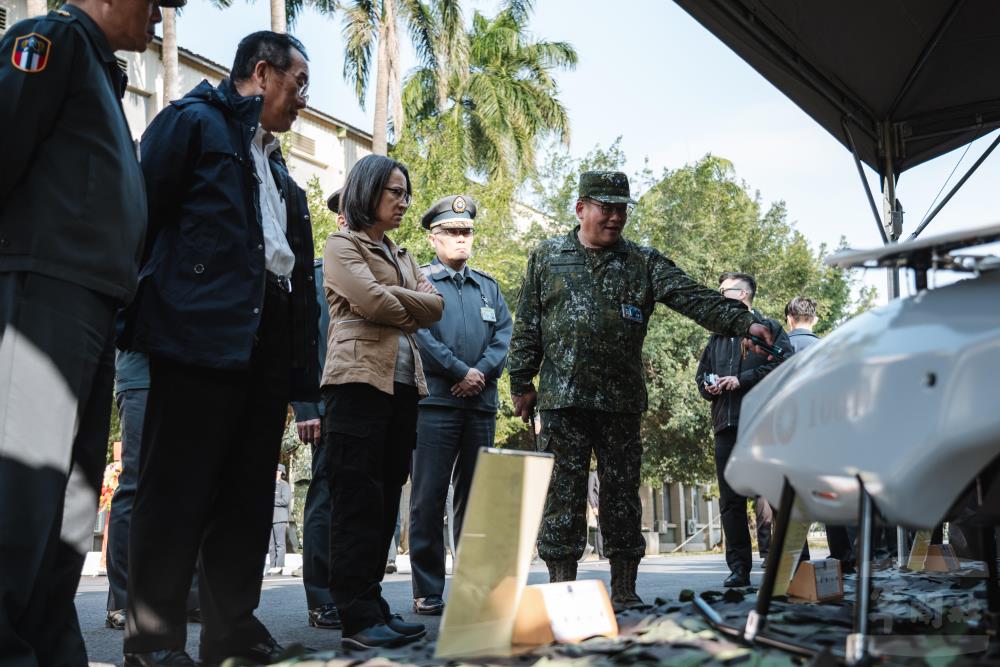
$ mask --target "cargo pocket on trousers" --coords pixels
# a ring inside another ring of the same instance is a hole
[[[372,431],[372,423],[365,421],[358,421],[347,419],[325,419],[324,424],[324,435],[328,444],[329,458],[328,463],[332,473],[353,469],[368,469],[367,459],[370,455],[371,446],[370,439]]]

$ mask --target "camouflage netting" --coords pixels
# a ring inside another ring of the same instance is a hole
[[[801,665],[823,666],[841,664],[826,648],[842,654],[846,636],[851,632],[855,576],[846,576],[844,601],[820,604],[793,603],[783,598],[775,598],[764,634],[817,649],[821,654],[810,660],[764,646],[748,647],[709,626],[692,604],[694,593],[685,590],[680,601],[657,600],[653,608],[644,612],[629,611],[617,616],[622,634],[616,639],[594,638],[578,644],[543,646],[512,657],[459,660],[434,660],[434,641],[427,640],[395,650],[358,652],[334,651],[295,658],[279,664],[289,667],[346,667],[475,666],[589,667],[593,665],[678,665],[684,667],[727,665],[774,667]],[[873,574],[874,594],[871,628],[874,634],[893,636],[878,640],[884,654],[875,664],[894,665],[947,665],[955,667],[1000,663],[1000,653],[980,628],[985,615],[985,581],[982,569],[969,568],[950,574],[935,575],[886,570]],[[742,627],[757,598],[755,588],[723,591],[708,591],[701,594],[729,626]],[[985,654],[961,654],[970,642],[990,647]]]

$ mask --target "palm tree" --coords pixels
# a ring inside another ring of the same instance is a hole
[[[408,78],[404,94],[404,105],[413,122],[436,117],[460,129],[472,169],[494,178],[505,177],[517,182],[534,169],[536,141],[547,134],[554,134],[564,142],[569,141],[569,119],[565,108],[558,98],[558,87],[552,75],[555,69],[573,69],[577,61],[575,49],[566,42],[533,41],[526,35],[531,2],[511,0],[493,20],[476,11],[471,30],[465,33],[468,63],[458,68],[458,58],[450,62],[450,67],[420,67]],[[438,54],[446,52],[441,41],[450,36],[444,31],[435,31],[439,35]],[[463,46],[451,46],[451,53],[463,53]]]
[[[285,0],[270,0],[271,26],[271,30],[278,33],[287,33],[287,28],[286,5]]]
[[[179,66],[176,19],[177,15],[177,9],[164,7],[160,9],[162,14],[162,33],[161,58],[164,66],[163,87],[163,101],[164,105],[180,97],[179,82]]]
[[[27,0],[26,7],[28,17],[33,17],[45,15],[49,8],[46,0]]]
[[[392,109],[392,124],[394,135],[400,136],[404,128],[404,117],[402,103],[402,85],[398,25],[400,19],[406,25],[419,60],[427,67],[434,68],[436,64],[434,45],[433,19],[427,6],[420,0],[352,0],[344,9],[345,62],[343,76],[353,86],[360,105],[363,109],[371,72],[373,49],[375,50],[375,101],[373,131],[373,153],[385,155],[387,150],[390,105]]]

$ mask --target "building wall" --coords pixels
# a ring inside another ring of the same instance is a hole
[[[292,174],[304,188],[312,177],[318,178],[324,192],[328,193],[342,186],[348,172],[355,162],[371,152],[371,136],[318,109],[306,107],[291,129],[292,149],[286,159]],[[144,53],[121,52],[117,54],[127,67],[128,87],[123,103],[127,119],[134,138],[139,139],[148,125],[164,105],[163,92],[163,68],[160,41],[156,39]],[[227,67],[213,62],[182,48],[179,55],[179,89],[182,95],[206,79],[214,86],[229,73]],[[27,17],[26,0],[0,0],[0,9],[7,9],[7,27]]]

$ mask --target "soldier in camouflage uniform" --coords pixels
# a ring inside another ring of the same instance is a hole
[[[541,412],[540,447],[555,455],[555,467],[546,502],[538,549],[553,582],[576,579],[576,565],[585,548],[587,482],[591,452],[596,453],[600,486],[599,520],[606,554],[611,564],[612,602],[617,610],[643,604],[634,591],[638,565],[645,551],[638,491],[641,459],[640,419],[648,404],[640,351],[656,301],[662,303],[713,331],[733,336],[751,333],[771,342],[771,333],[745,306],[695,282],[658,251],[620,238],[632,201],[627,177],[621,172],[585,172],[580,178],[576,214],[581,224],[567,235],[544,241],[532,252],[519,300],[509,355],[510,386],[516,414],[528,422],[536,405]],[[533,385],[534,376],[540,375],[539,398]]]

